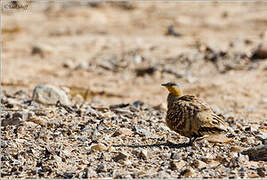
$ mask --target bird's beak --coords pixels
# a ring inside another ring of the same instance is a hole
[[[161,84],[161,86],[167,86],[167,82],[166,84]]]

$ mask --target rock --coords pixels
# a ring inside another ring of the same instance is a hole
[[[178,153],[173,153],[172,151],[170,158],[173,160],[177,160],[181,159],[180,154]]]
[[[183,177],[187,178],[188,177],[195,177],[196,175],[195,170],[189,167],[190,168],[187,168],[182,171],[181,172],[179,176],[179,178]]]
[[[30,118],[25,121],[30,122],[37,124],[38,125],[45,125],[46,123],[46,122],[43,118],[34,116]]]
[[[262,144],[267,144],[267,133],[263,132],[261,132],[255,137],[262,141]]]
[[[100,143],[98,144],[96,144],[91,146],[91,150],[96,151],[106,151],[108,149],[104,144]]]
[[[142,159],[146,160],[148,157],[148,153],[146,149],[141,150],[138,154],[138,156],[141,160]]]
[[[260,161],[267,161],[267,144],[263,145],[261,145],[254,147],[246,149],[241,152],[241,154],[246,155],[250,156],[249,157],[249,160]]]
[[[175,26],[171,25],[169,26],[168,27],[166,34],[167,35],[177,37],[179,37],[183,35],[175,31],[174,27]]]
[[[264,177],[262,178],[266,177],[265,168],[257,168],[256,171],[257,169],[257,173],[260,177]]]
[[[207,164],[205,162],[198,160],[194,160],[193,162],[193,166],[196,168],[201,169],[207,168]]]
[[[253,132],[258,131],[259,125],[250,125],[252,126],[248,126],[244,127],[244,131]]]
[[[249,170],[248,173],[248,177],[251,178],[259,178],[259,176],[255,171]]]
[[[185,168],[186,162],[183,160],[179,160],[181,161],[171,161],[169,167],[171,170],[179,170],[183,168],[184,166]]]
[[[152,67],[154,66],[150,67],[144,68],[139,68],[135,69],[136,75],[139,76],[143,76],[147,74],[149,75],[153,75],[156,71],[157,70],[156,67]]]
[[[128,156],[127,155],[126,153],[118,152],[117,155],[112,158],[115,162],[122,161],[126,160]]]
[[[42,58],[46,56],[44,55],[51,54],[53,51],[52,47],[51,47],[47,45],[39,44],[35,44],[37,45],[33,45],[32,50],[32,55],[39,54]]]
[[[18,112],[14,113],[12,115],[8,114],[7,114],[5,118],[5,119],[2,120],[1,125],[1,126],[14,125],[18,125],[22,123],[23,118],[23,114]]]
[[[66,68],[74,69],[75,65],[73,61],[71,60],[67,60],[67,61],[63,63],[63,67]]]
[[[35,87],[33,91],[33,96],[32,98],[33,100],[43,104],[51,105],[55,105],[59,100],[60,102],[60,103],[65,105],[69,105],[69,101],[68,97],[64,91],[54,86],[50,85],[39,85]]]
[[[133,56],[132,61],[137,64],[140,64],[144,58],[144,57],[138,54],[137,54]]]
[[[220,163],[220,162],[215,160],[211,160],[208,164],[208,167],[212,169],[217,167]]]
[[[98,173],[105,172],[107,171],[106,164],[102,163],[103,164],[98,165],[96,169],[97,174]]]
[[[88,63],[85,61],[83,61],[79,63],[74,67],[74,70],[89,70],[90,69]]]
[[[157,135],[152,133],[148,130],[146,129],[142,126],[138,126],[134,125],[133,127],[133,131],[137,134],[142,137],[150,138],[154,138],[156,139],[161,138]]]
[[[254,52],[251,58],[253,60],[259,59],[263,59],[267,58],[267,42],[264,42],[260,44],[259,45],[257,48]]]
[[[125,108],[129,106],[131,104],[127,103],[127,104],[122,103],[120,104],[110,105],[109,108],[112,109],[121,108]]]
[[[230,143],[234,141],[234,140],[227,137],[225,136],[227,135],[221,134],[217,135],[211,135],[206,138],[208,141],[208,142],[213,143]]]
[[[232,146],[231,148],[230,146],[230,151],[233,152],[239,152],[243,150],[245,148],[243,148],[239,146]]]
[[[132,131],[129,129],[125,128],[121,128],[119,129],[113,133],[112,137],[121,136],[119,135],[126,136],[131,136],[132,135]]]
[[[138,101],[133,102],[132,106],[133,105],[135,108],[138,108],[144,104],[142,101],[136,100]]]
[[[267,103],[267,97],[263,98],[262,98],[260,102],[261,103]]]

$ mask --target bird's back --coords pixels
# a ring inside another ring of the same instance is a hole
[[[202,136],[206,134],[215,134],[220,133],[225,131],[225,124],[223,120],[213,112],[209,106],[204,102],[195,96],[189,95],[182,96],[180,97],[169,94],[168,99],[168,108],[166,120],[167,124],[169,128],[184,136],[189,137],[198,137]]]

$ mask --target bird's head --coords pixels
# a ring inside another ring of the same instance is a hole
[[[161,84],[161,85],[165,87],[166,87],[170,94],[177,96],[181,96],[182,95],[182,91],[181,87],[178,83],[168,82],[169,83]]]

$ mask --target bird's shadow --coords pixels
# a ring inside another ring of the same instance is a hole
[[[192,145],[189,143],[182,143],[176,144],[169,142],[165,142],[167,143],[158,143],[152,144],[138,145],[140,144],[132,145],[124,145],[126,144],[113,145],[113,147],[123,147],[136,148],[140,148],[155,147],[167,147],[177,149],[190,146]]]

